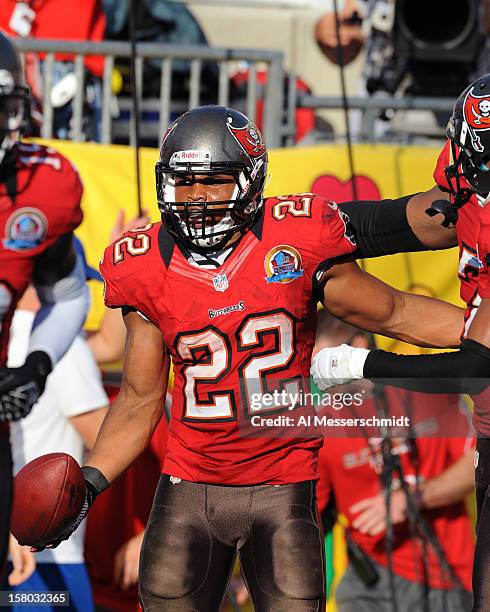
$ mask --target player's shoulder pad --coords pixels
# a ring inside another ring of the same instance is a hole
[[[105,278],[110,277],[114,279],[119,279],[136,274],[141,274],[148,264],[147,257],[156,247],[158,250],[158,232],[161,225],[161,221],[156,223],[150,223],[145,226],[126,231],[105,249],[103,257],[100,264],[101,275]]]
[[[24,167],[32,171],[34,180],[40,184],[35,187],[41,191],[49,191],[49,198],[46,198],[43,211],[48,220],[48,226],[55,235],[61,235],[72,231],[81,223],[83,216],[81,208],[81,201],[83,190],[83,185],[79,174],[73,163],[60,153],[54,149],[45,145],[27,142],[22,142],[17,145],[19,163]]]
[[[270,217],[275,221],[285,225],[289,222],[295,225],[294,229],[300,230],[300,225],[304,225],[305,231],[312,232],[314,224],[324,230],[332,226],[341,226],[345,228],[344,233],[349,242],[355,243],[355,237],[354,232],[349,223],[348,215],[343,212],[334,201],[317,194],[308,192],[283,196],[276,196],[265,199],[265,215]]]
[[[336,203],[322,196],[308,192],[302,193],[268,197],[265,202],[265,214],[271,216],[276,222],[283,222],[289,220],[303,221],[307,220],[320,221],[324,222],[330,218],[335,218],[339,215],[339,210]]]
[[[80,181],[78,172],[73,163],[58,151],[46,145],[28,142],[19,142],[17,146],[19,160],[24,166],[33,168],[37,167],[41,167],[53,173],[63,173],[67,180]]]
[[[162,222],[158,222],[126,232],[106,248],[99,267],[104,281],[104,301],[107,307],[115,308],[125,306],[133,307],[141,312],[148,313],[149,303],[148,295],[154,285],[154,269],[152,265],[156,260],[152,255],[159,254],[158,239],[158,232]],[[147,315],[151,321],[151,315]]]

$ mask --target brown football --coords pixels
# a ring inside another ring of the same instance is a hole
[[[75,459],[66,453],[51,453],[40,457],[28,463],[19,471],[14,480],[14,496],[11,521],[11,531],[20,544],[34,546],[43,544],[56,537],[81,511],[85,498],[86,489],[84,477],[80,467]]]

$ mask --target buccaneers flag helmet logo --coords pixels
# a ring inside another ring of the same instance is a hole
[[[252,158],[259,157],[265,153],[266,148],[259,130],[250,122],[243,127],[235,127],[229,123],[228,126],[230,130],[241,146],[244,151]]]
[[[484,149],[476,132],[490,129],[490,97],[486,96],[480,97],[474,96],[471,89],[466,96],[463,107],[464,118],[468,126],[473,146],[476,151],[483,153]]]

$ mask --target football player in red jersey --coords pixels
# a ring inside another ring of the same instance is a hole
[[[321,440],[315,436],[247,435],[247,426],[257,417],[291,412],[291,396],[301,391],[308,375],[315,332],[317,299],[321,299],[332,313],[366,329],[422,345],[458,344],[462,311],[433,299],[401,293],[363,272],[353,262],[329,267],[332,257],[355,257],[359,251],[347,217],[335,204],[310,193],[262,199],[267,169],[267,152],[258,129],[240,112],[219,106],[207,106],[184,113],[165,133],[156,169],[157,195],[163,221],[125,234],[107,249],[100,267],[105,281],[106,305],[122,308],[128,332],[122,389],[105,422],[84,470],[87,486],[87,501],[77,523],[59,535],[65,538],[83,518],[95,497],[143,451],[162,413],[171,354],[175,379],[165,464],[143,545],[140,578],[141,599],[145,610],[218,610],[237,554],[256,610],[322,610],[324,605],[323,549],[315,502],[316,463]],[[435,197],[429,192],[393,202],[401,239],[422,246],[408,222],[418,227],[419,212],[408,215],[407,206],[428,207]],[[373,254],[390,248],[379,225],[374,240],[362,239]],[[430,309],[436,323],[427,327],[423,316]],[[376,214],[367,204],[368,225]],[[56,545],[59,540],[39,545]]]
[[[72,245],[72,233],[82,219],[80,204],[82,187],[79,176],[69,161],[48,147],[23,143],[18,140],[27,128],[29,117],[29,91],[24,85],[19,55],[8,38],[0,33],[0,341],[0,570],[4,561],[9,530],[11,494],[11,462],[8,423],[26,416],[44,389],[46,379],[55,363],[68,348],[83,324],[88,306],[88,291]],[[7,368],[6,363],[10,324],[17,303],[31,281],[35,284],[42,305],[36,316],[31,337],[28,357],[21,368]]]
[[[486,610],[490,604],[490,433],[490,391],[484,390],[488,385],[488,380],[473,381],[472,379],[490,379],[490,209],[487,204],[490,200],[490,74],[477,79],[464,90],[457,100],[448,127],[448,141],[440,156],[434,177],[441,188],[451,194],[451,206],[439,208],[449,222],[454,224],[460,250],[458,274],[461,284],[461,296],[467,306],[460,350],[452,353],[412,356],[401,356],[382,351],[352,350],[344,345],[320,352],[313,362],[312,373],[323,389],[330,385],[328,379],[377,378],[411,379],[396,383],[423,390],[465,392],[474,391],[474,422],[478,437],[475,458],[475,475],[477,510],[477,539],[473,577],[474,612]],[[427,383],[419,379],[432,379]]]

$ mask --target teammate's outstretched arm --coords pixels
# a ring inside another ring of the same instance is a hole
[[[359,349],[345,345],[324,349],[316,354],[312,363],[311,373],[317,385],[322,389],[339,384],[339,382],[362,378],[381,379],[392,379],[390,384],[418,391],[438,393],[479,393],[485,389],[490,378],[490,299],[484,298],[471,325],[467,337],[461,343],[458,351],[447,353],[424,355],[400,355],[380,350]]]
[[[457,241],[456,228],[453,226],[449,227],[445,227],[441,224],[442,218],[440,214],[433,216],[429,216],[426,211],[431,208],[431,205],[438,200],[450,201],[448,193],[441,190],[437,185],[427,191],[416,194],[409,199],[406,210],[407,221],[414,234],[424,245],[430,249],[444,249],[457,246]]]
[[[359,257],[375,257],[388,254],[449,248],[457,245],[457,237],[453,216],[450,226],[446,227],[448,219],[445,215],[452,208],[447,206],[454,203],[454,194],[460,184],[448,179],[446,170],[451,167],[451,143],[449,139],[439,154],[433,174],[435,186],[426,191],[390,200],[350,202],[339,204],[339,208],[348,215],[356,237]],[[428,209],[441,211],[433,215],[426,214]]]
[[[362,201],[339,203],[339,208],[348,215],[350,224],[353,228],[358,248],[358,257],[368,258],[403,252],[414,252],[448,248],[458,245],[455,227],[444,227],[440,224],[443,220],[442,215],[429,216],[425,211],[431,208],[433,202],[442,200],[449,203],[449,195],[435,186],[427,191],[394,199],[378,201]]]
[[[459,346],[464,313],[462,309],[440,300],[399,291],[360,269],[356,263],[348,263],[334,266],[325,272],[324,305],[331,314],[359,328],[421,346],[438,347],[454,347]]]
[[[465,339],[461,341],[459,350],[454,352],[438,354],[409,356],[394,354],[380,350],[370,351],[364,364],[362,375],[371,378],[387,377],[441,379],[448,381],[453,381],[455,389],[462,392],[479,390],[474,384],[466,380],[474,378],[485,379],[490,378],[490,299],[483,298]],[[421,391],[426,387],[422,384]],[[445,388],[449,385],[446,381]]]

